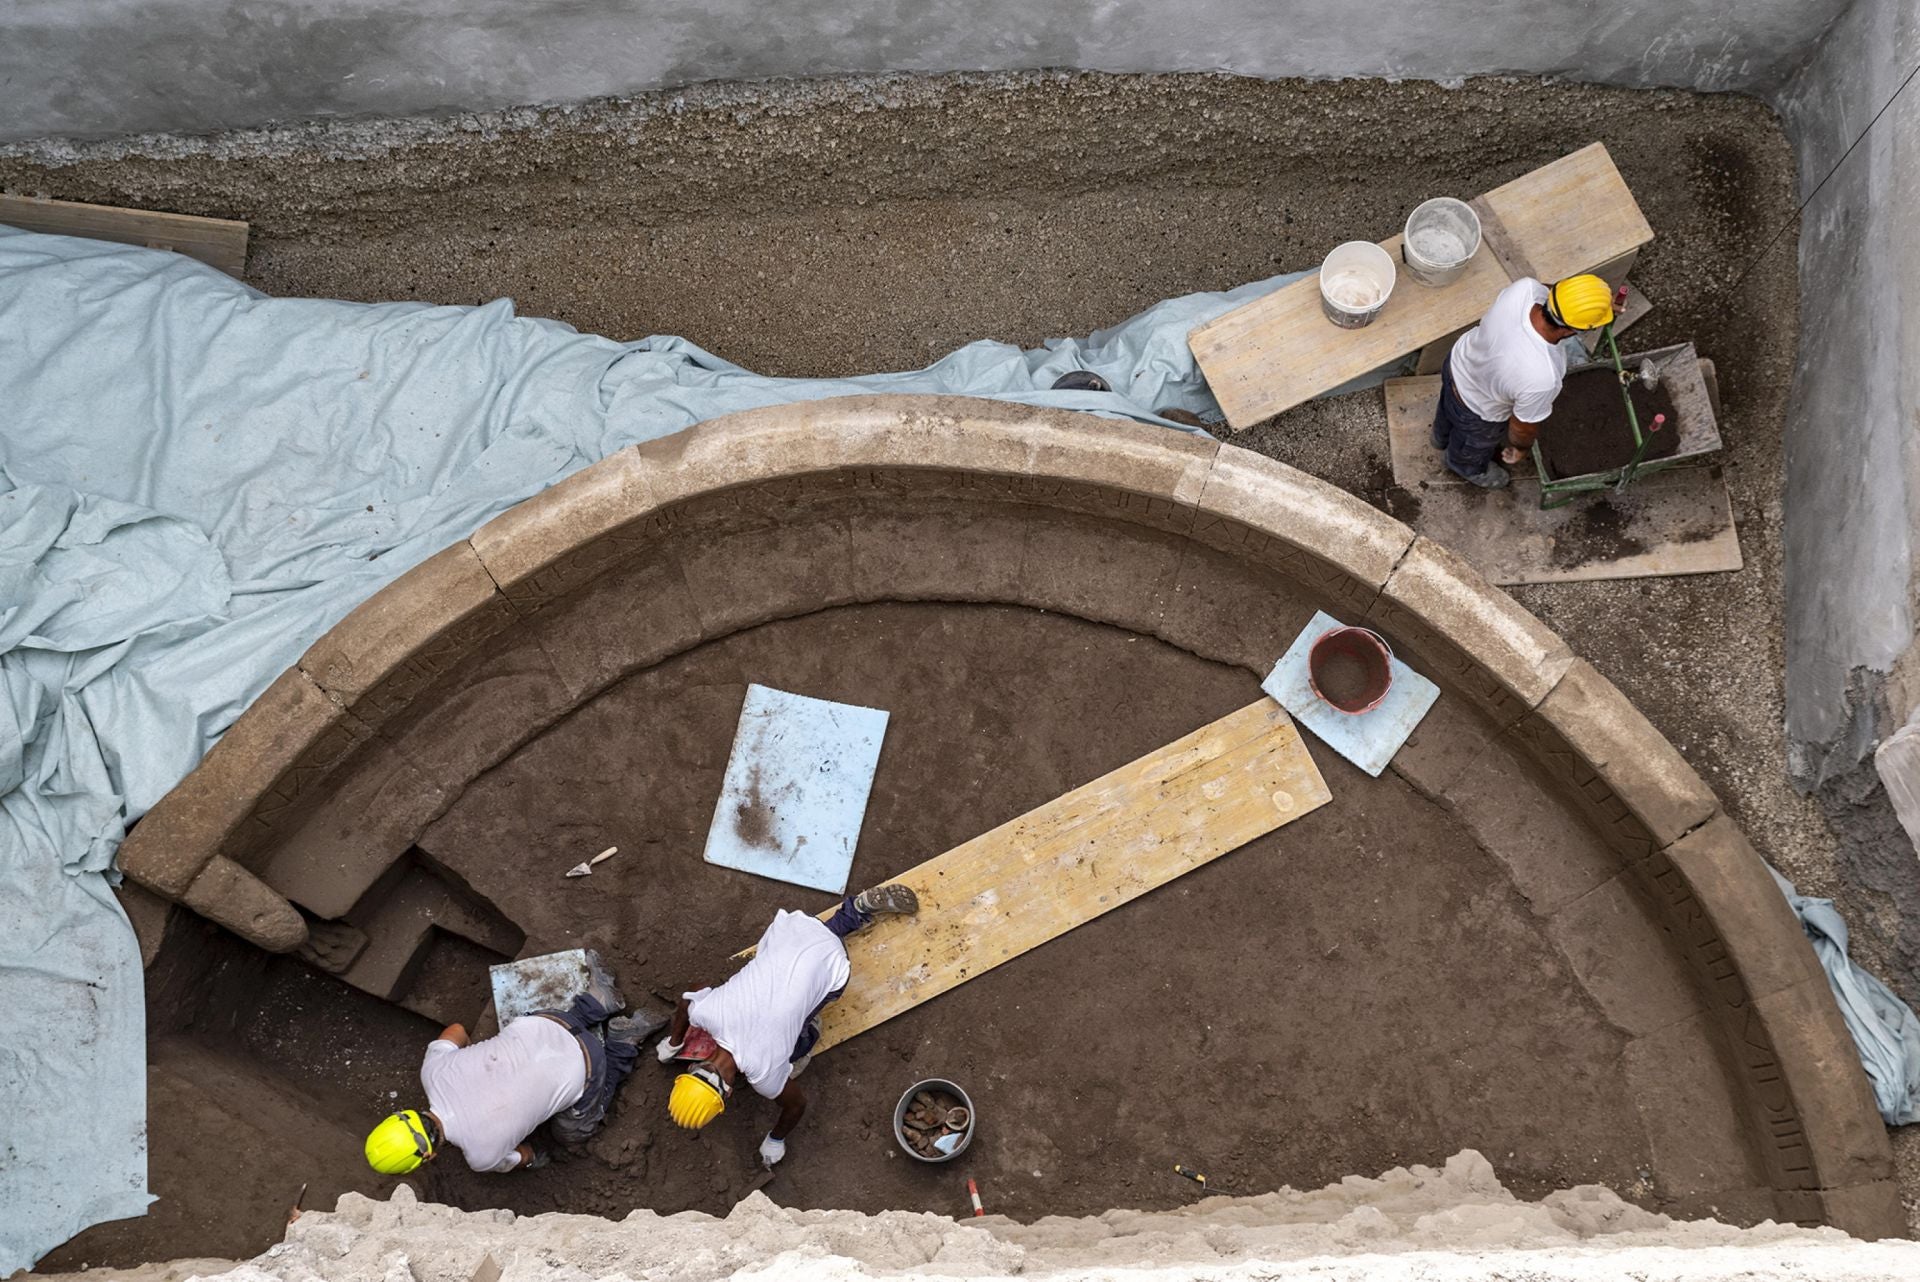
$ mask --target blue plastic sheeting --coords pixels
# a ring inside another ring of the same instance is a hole
[[[1800,920],[1827,978],[1871,1085],[1879,1112],[1890,1127],[1920,1122],[1920,1017],[1875,977],[1848,958],[1848,927],[1829,899],[1802,896],[1777,870],[1768,869]]]
[[[995,342],[972,343],[924,370],[839,379],[786,380],[755,375],[673,337],[622,343],[516,314],[507,300],[470,308],[269,298],[177,254],[0,228],[0,875],[0,1109],[7,1147],[0,1159],[0,1277],[27,1264],[90,1223],[142,1213],[146,1197],[144,1023],[137,943],[106,882],[123,831],[192,768],[244,708],[318,637],[376,589],[501,511],[619,448],[731,412],[807,399],[870,393],[966,394],[1157,421],[1156,407],[1219,415],[1185,345],[1189,328],[1298,275],[1167,301],[1105,332],[1028,351]],[[1120,394],[1046,391],[1060,374],[1081,367],[1100,373]]]

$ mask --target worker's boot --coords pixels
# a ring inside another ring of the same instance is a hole
[[[919,902],[916,893],[910,888],[900,883],[892,883],[862,891],[854,897],[853,904],[856,911],[868,917],[883,915],[911,915],[919,912]]]
[[[1494,490],[1506,488],[1511,480],[1509,472],[1498,463],[1490,461],[1481,473],[1463,478],[1469,483],[1483,489]]]
[[[642,1009],[630,1014],[616,1015],[607,1021],[605,1040],[610,1041],[624,1041],[637,1047],[655,1032],[667,1025],[667,1019],[656,1011]]]

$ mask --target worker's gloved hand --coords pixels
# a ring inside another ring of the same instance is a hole
[[[663,1036],[657,1045],[656,1051],[659,1061],[664,1064],[672,1062],[674,1058],[684,1047],[684,1040],[680,1042],[675,1042],[669,1037]]]
[[[771,1168],[785,1157],[786,1145],[785,1141],[774,1138],[770,1133],[762,1142],[759,1148],[759,1155],[764,1165]]]

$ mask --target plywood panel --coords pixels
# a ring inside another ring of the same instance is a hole
[[[249,225],[238,221],[0,194],[0,222],[28,231],[76,236],[170,250],[196,259],[238,278],[244,276]]]
[[[823,1015],[822,1049],[846,1040],[1316,809],[1331,796],[1286,710],[1265,698],[896,877],[919,893],[922,911],[914,918],[885,918],[848,941],[853,973],[846,994]]]
[[[1696,464],[1644,475],[1622,492],[1597,492],[1550,511],[1539,509],[1539,484],[1530,460],[1514,468],[1511,487],[1489,493],[1448,472],[1429,439],[1440,379],[1434,376],[1389,380],[1385,386],[1393,475],[1401,490],[1392,503],[1394,513],[1425,536],[1462,555],[1489,581],[1503,585],[1671,576],[1739,570],[1743,563],[1727,487],[1717,468]]]

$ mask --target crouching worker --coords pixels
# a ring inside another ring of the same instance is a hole
[[[723,985],[682,994],[657,1053],[663,1063],[682,1057],[691,1034],[704,1032],[713,1049],[674,1080],[668,1105],[672,1121],[686,1129],[701,1129],[722,1113],[742,1074],[759,1095],[779,1103],[780,1115],[758,1150],[768,1168],[785,1157],[785,1141],[804,1113],[807,1099],[792,1079],[807,1066],[821,1033],[820,1012],[843,993],[852,970],[843,939],[871,925],[876,915],[917,913],[917,895],[905,885],[889,884],[849,897],[826,923],[800,912],[780,911],[758,941],[753,958]]]
[[[366,1139],[365,1154],[372,1168],[386,1175],[405,1174],[437,1156],[444,1145],[457,1147],[472,1170],[501,1173],[544,1166],[551,1153],[531,1136],[545,1122],[553,1142],[568,1148],[580,1146],[599,1129],[620,1087],[635,1066],[640,1043],[653,1027],[624,1016],[609,1018],[621,1003],[617,993],[602,990],[579,995],[567,1010],[546,1010],[514,1019],[494,1037],[473,1043],[462,1025],[450,1025],[428,1046],[420,1073],[428,1107],[398,1111],[379,1124]]]

